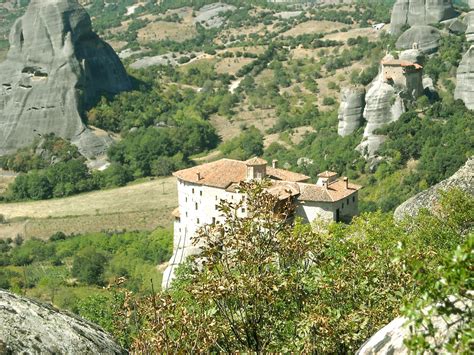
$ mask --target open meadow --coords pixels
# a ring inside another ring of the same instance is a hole
[[[171,211],[177,204],[176,178],[169,177],[135,184],[119,188],[82,194],[68,198],[20,203],[0,204],[0,213],[9,222],[0,225],[0,239],[21,235],[25,238],[37,237],[44,239],[59,231],[68,234],[78,234],[105,231],[140,230],[152,230],[158,227],[169,227],[172,223]]]

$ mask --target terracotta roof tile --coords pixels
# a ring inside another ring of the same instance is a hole
[[[318,177],[325,178],[329,178],[339,175],[335,172],[329,171],[325,171],[323,172],[319,174],[318,173]]]
[[[232,184],[241,182],[246,180],[247,172],[247,167],[246,162],[228,159],[222,159],[217,161],[178,171],[173,174],[177,178],[184,181],[197,184],[202,185],[226,189]],[[266,170],[268,176],[272,179],[292,181],[308,181],[310,177],[281,169],[276,169],[267,166]]]
[[[382,61],[383,66],[384,65],[393,66],[410,67],[412,66],[416,68],[417,69],[422,69],[423,67],[419,64],[412,62],[404,60],[401,60],[394,59],[390,60]]]

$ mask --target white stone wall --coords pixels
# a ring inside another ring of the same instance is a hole
[[[338,202],[319,202],[305,201],[298,204],[296,210],[296,215],[302,217],[304,222],[311,223],[317,219],[328,221],[336,221],[337,209],[339,209],[339,221],[349,221],[354,216],[358,214],[358,193],[354,193],[354,194]]]
[[[238,193],[234,193],[228,192],[223,189],[215,188],[191,183],[178,180],[177,186],[178,190],[178,201],[180,218],[175,220],[174,227],[174,234],[173,253],[168,266],[163,275],[162,287],[167,288],[175,275],[175,270],[178,265],[185,261],[186,257],[199,253],[199,246],[193,245],[193,237],[201,227],[217,222],[223,222],[223,217],[217,208],[221,200],[233,202],[237,202],[241,201],[242,195]],[[245,208],[239,211],[241,216],[245,216],[246,212]]]

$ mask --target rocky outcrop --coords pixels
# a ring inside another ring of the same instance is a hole
[[[394,213],[395,219],[400,220],[407,216],[416,216],[421,208],[431,209],[435,208],[438,203],[440,196],[439,191],[445,191],[454,188],[460,189],[474,196],[474,157],[471,157],[462,168],[457,171],[454,175],[447,179],[420,193],[406,201],[397,208]]]
[[[457,99],[461,99],[470,110],[474,110],[474,45],[472,45],[462,59],[457,70],[457,82],[455,91],[454,96]]]
[[[407,50],[413,48],[414,44],[425,54],[429,54],[434,52],[438,49],[441,37],[440,31],[436,28],[429,26],[422,25],[418,26],[414,26],[403,33],[398,39],[396,43],[396,48],[400,50]]]
[[[367,340],[356,353],[356,355],[384,355],[388,354],[397,355],[407,355],[412,353],[405,344],[405,340],[408,340],[412,335],[412,329],[417,329],[417,333],[421,331],[427,331],[412,323],[407,317],[397,317]],[[437,312],[428,316],[428,312],[432,311],[432,307],[428,307],[423,310],[427,318],[429,318],[433,327],[434,336],[426,336],[425,340],[434,347],[440,347],[440,353],[444,354],[449,352],[442,351],[443,345],[447,344],[452,341],[457,329],[461,326],[465,326],[465,320],[459,313],[465,312],[472,307],[472,301],[467,299],[460,300],[454,296],[450,296],[449,300],[454,303],[455,310],[448,316],[444,315],[442,316]]]
[[[366,103],[364,113],[364,117],[367,122],[364,132],[362,143],[356,149],[367,158],[374,158],[378,149],[385,140],[384,136],[376,134],[375,131],[387,124],[396,121],[406,110],[404,104],[399,92],[396,91],[394,87],[385,82],[379,77],[368,91],[366,97]]]
[[[423,53],[420,49],[416,49],[412,48],[407,50],[402,51],[399,55],[400,60],[403,60],[423,65],[424,63],[425,57]]]
[[[32,0],[24,16],[16,21],[10,35],[10,48],[6,61],[0,64],[0,155],[12,152],[19,148],[30,145],[35,138],[47,133],[54,133],[59,136],[70,140],[79,147],[81,153],[89,157],[102,153],[110,141],[110,137],[97,137],[82,123],[81,116],[84,109],[94,103],[95,99],[103,92],[114,94],[131,88],[131,83],[122,64],[111,47],[97,36],[92,30],[90,18],[82,6],[75,0]]]
[[[0,353],[5,354],[127,354],[125,350],[115,343],[111,336],[95,325],[73,315],[60,312],[51,306],[1,290],[0,291]]]
[[[403,27],[407,25],[409,26],[434,24],[447,19],[455,17],[456,13],[453,7],[452,1],[440,0],[432,0],[428,1],[424,0],[397,0],[392,10],[391,23],[391,33],[397,35],[401,33]]]
[[[338,129],[338,134],[341,136],[346,136],[353,133],[356,130],[362,125],[364,107],[365,105],[365,88],[346,88],[341,91],[341,104],[339,109],[338,118],[339,122]]]
[[[467,26],[465,33],[466,37],[466,40],[470,42],[474,42],[474,9],[467,14],[464,20]]]

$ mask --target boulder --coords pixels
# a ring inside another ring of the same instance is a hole
[[[411,49],[415,46],[419,48],[423,53],[428,54],[435,52],[438,48],[441,37],[440,31],[434,27],[423,25],[418,25],[412,27],[403,33],[398,39],[396,43],[396,48],[400,50],[406,50]]]
[[[36,137],[51,133],[72,141],[84,155],[90,157],[103,153],[111,141],[110,137],[96,137],[92,131],[85,126],[81,118],[84,110],[92,105],[101,93],[115,94],[131,88],[131,83],[121,62],[111,47],[103,41],[92,31],[91,20],[84,8],[75,0],[32,0],[24,15],[14,23],[9,39],[10,47],[6,61],[0,64],[0,155],[13,152],[19,148],[30,145]]]
[[[346,136],[353,133],[356,130],[362,125],[364,107],[365,105],[365,88],[344,88],[341,93],[341,104],[339,109],[338,118],[339,122],[338,129],[338,134],[341,136]]]
[[[7,354],[127,354],[125,350],[115,343],[112,337],[99,327],[74,315],[59,311],[53,307],[28,298],[19,296],[0,289],[0,353]]]
[[[396,91],[394,87],[378,79],[369,89],[366,96],[365,101],[364,117],[367,122],[364,132],[362,143],[356,149],[368,159],[372,159],[376,157],[376,153],[378,149],[385,140],[385,136],[376,134],[373,132],[387,124],[398,120],[402,113],[406,111],[405,106],[399,92]]]
[[[474,45],[472,45],[463,57],[461,61],[457,70],[456,87],[454,95],[455,99],[461,99],[470,110],[474,110]]]
[[[425,57],[423,53],[420,49],[416,49],[412,48],[407,50],[402,51],[399,55],[399,59],[419,64],[423,65],[422,64],[424,63]]]
[[[447,19],[455,17],[457,14],[453,7],[452,0],[432,0],[428,1],[424,0],[397,0],[393,7],[391,19],[391,33],[397,35],[401,33],[404,26],[422,25],[435,24]]]
[[[395,210],[394,215],[395,219],[400,220],[407,216],[412,217],[418,214],[419,210],[424,208],[432,210],[435,209],[440,197],[439,190],[445,191],[454,188],[458,188],[474,196],[474,157],[471,157],[454,175],[447,179],[418,194],[404,202]]]
[[[467,24],[465,20],[458,18],[457,18],[450,24],[448,28],[450,32],[454,33],[455,34],[462,34],[466,32],[467,28]]]

